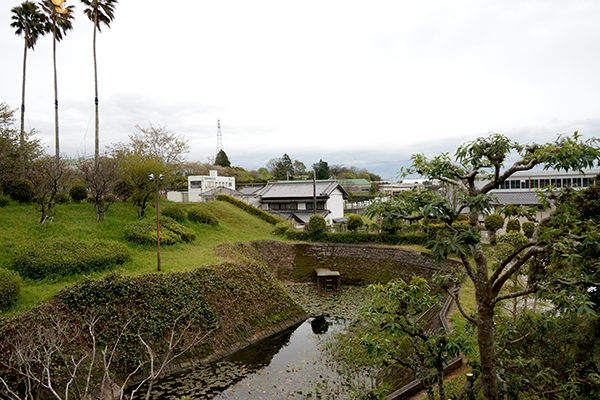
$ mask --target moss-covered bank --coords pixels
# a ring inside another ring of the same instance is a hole
[[[200,343],[182,357],[189,359],[201,359],[273,332],[272,328],[288,321],[297,321],[305,316],[303,311],[289,296],[281,285],[262,264],[246,262],[242,264],[226,263],[182,273],[150,274],[134,277],[127,277],[115,274],[99,280],[86,280],[62,291],[53,299],[10,320],[4,321],[0,329],[0,369],[16,389],[26,381],[17,372],[29,368],[37,378],[44,375],[46,366],[55,387],[64,387],[76,362],[80,362],[74,375],[79,384],[71,386],[74,398],[81,397],[91,365],[92,388],[98,385],[104,373],[103,360],[110,360],[109,372],[117,384],[122,384],[125,377],[141,365],[144,371],[148,370],[149,348],[155,357],[155,368],[165,356],[169,356],[170,342],[173,356],[194,341],[201,339]]]

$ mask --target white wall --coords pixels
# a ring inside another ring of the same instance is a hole
[[[344,201],[342,192],[338,189],[336,189],[331,193],[330,197],[327,201],[326,205],[326,209],[329,209],[331,212],[327,218],[331,220],[335,218],[340,218],[344,217]]]

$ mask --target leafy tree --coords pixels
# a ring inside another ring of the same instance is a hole
[[[298,160],[294,160],[293,163],[294,171],[294,175],[301,176],[305,175],[306,173],[306,167],[304,163]]]
[[[224,167],[228,167],[232,166],[224,150],[221,149],[217,154],[216,158],[215,159],[215,165],[221,166]]]
[[[315,176],[317,180],[328,180],[330,177],[329,168],[327,162],[324,161],[320,159],[318,163],[313,164],[313,168],[315,171]]]
[[[26,177],[27,170],[31,161],[41,156],[43,152],[39,139],[32,138],[36,131],[24,132],[24,140],[21,145],[20,134],[13,126],[14,120],[13,116],[15,111],[10,109],[8,103],[0,103],[0,191],[6,190],[12,181],[19,178]]]
[[[30,1],[24,1],[21,5],[13,7],[10,11],[13,13],[11,27],[15,28],[15,33],[24,38],[23,70],[22,87],[21,112],[20,121],[20,148],[22,152],[25,145],[24,117],[25,111],[25,95],[27,52],[28,49],[34,50],[38,38],[47,33],[47,21],[45,16],[39,9],[38,5]],[[23,159],[23,153],[21,153],[21,162]]]
[[[96,45],[96,31],[100,32],[102,24],[106,25],[108,28],[114,17],[114,10],[118,0],[80,0],[86,7],[84,13],[94,25],[93,38],[93,57],[94,63],[95,105],[95,163],[99,162],[99,109],[98,86],[97,68]]]
[[[447,184],[458,194],[459,203],[457,208],[452,207],[448,199],[437,196],[409,196],[404,202],[396,204],[384,217],[399,218],[410,221],[431,217],[440,218],[447,226],[430,245],[433,253],[439,261],[453,252],[460,257],[466,276],[473,282],[477,306],[476,316],[467,314],[459,303],[459,310],[466,319],[476,325],[481,369],[481,380],[485,399],[498,399],[498,359],[495,346],[495,328],[494,319],[498,303],[538,291],[562,283],[557,280],[558,276],[562,277],[561,281],[572,284],[579,283],[581,275],[572,271],[578,271],[585,276],[590,275],[576,259],[587,236],[577,235],[580,224],[572,223],[556,223],[552,221],[566,221],[568,213],[558,210],[549,217],[540,222],[532,238],[501,261],[496,269],[491,271],[479,237],[480,224],[478,214],[491,208],[493,197],[490,192],[518,171],[526,171],[540,165],[547,169],[564,170],[578,170],[594,167],[600,158],[599,140],[595,138],[583,140],[577,132],[571,136],[559,136],[553,143],[521,145],[499,134],[492,134],[465,144],[457,149],[454,161],[445,153],[430,159],[421,154],[412,155],[412,165],[402,171],[402,175],[417,174],[429,180],[438,180]],[[528,261],[543,256],[550,257],[555,266],[551,275],[548,269],[540,268],[524,289],[513,293],[506,293],[502,290],[511,277],[527,272],[525,266]],[[469,224],[465,228],[452,225],[458,214],[468,208]],[[505,170],[504,163],[511,152],[517,153],[517,160]],[[486,183],[479,187],[475,182],[483,178]],[[598,237],[594,236],[595,243],[599,243]]]
[[[295,169],[294,164],[291,158],[286,153],[280,158],[276,158],[272,159],[267,163],[267,167],[272,177],[278,180],[284,180],[293,179]]]
[[[143,217],[148,203],[154,196],[156,185],[147,178],[151,174],[157,176],[161,174],[167,177],[167,184],[174,172],[182,168],[185,153],[189,152],[190,147],[187,140],[182,136],[163,127],[151,125],[147,128],[143,128],[137,125],[135,131],[129,135],[130,143],[126,144],[120,143],[113,145],[110,149],[111,156],[116,160],[117,164],[118,175],[121,180],[120,189],[128,189],[135,206],[139,207],[138,214]],[[126,193],[121,190],[121,194]]]
[[[54,76],[55,115],[55,149],[56,175],[59,174],[60,164],[59,127],[58,100],[58,89],[56,61],[56,43],[61,41],[68,31],[72,29],[73,12],[74,8],[73,5],[62,8],[53,4],[51,0],[42,0],[40,4],[43,12],[46,16],[49,22],[48,31],[52,32],[53,40],[53,54]]]
[[[366,346],[370,355],[384,368],[401,366],[412,371],[417,379],[424,385],[429,399],[435,400],[435,387],[437,384],[440,399],[447,399],[444,383],[444,368],[447,362],[465,347],[466,340],[459,335],[447,331],[442,327],[435,329],[428,328],[428,318],[422,318],[425,311],[442,304],[439,294],[434,293],[424,278],[413,276],[409,282],[399,279],[393,280],[385,284],[370,285],[368,289],[374,295],[368,305],[362,310],[350,344],[354,346]]]
[[[153,155],[143,154],[139,152],[131,150],[121,150],[116,153],[115,159],[117,163],[118,175],[123,180],[123,185],[130,189],[130,196],[133,201],[133,205],[138,207],[138,214],[140,218],[145,216],[145,210],[149,202],[154,198],[156,189],[155,182],[149,180],[148,176],[152,174],[157,177],[161,174],[166,175],[167,171],[167,167],[159,157]]]
[[[171,189],[177,191],[187,191],[188,189],[188,180],[185,176],[181,175],[175,177],[172,181],[171,185]]]

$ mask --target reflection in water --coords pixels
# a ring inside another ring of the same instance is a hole
[[[318,334],[318,335],[327,333],[328,327],[329,327],[329,323],[323,314],[319,316],[315,317],[311,320],[311,325],[313,333]]]
[[[242,350],[218,362],[173,375],[158,382],[152,394],[151,399],[176,399],[182,396],[189,396],[196,400],[207,399],[303,399],[317,386],[323,387],[341,380],[324,355],[322,347],[329,336],[344,329],[346,323],[341,320],[327,320],[323,317],[309,319],[300,325],[289,329],[281,333]]]

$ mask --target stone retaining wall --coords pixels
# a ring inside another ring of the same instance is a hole
[[[458,262],[451,260],[445,260],[439,265],[430,254],[406,250],[392,246],[339,244],[340,243],[286,243],[269,240],[246,243],[238,243],[226,251],[222,248],[216,252],[222,256],[227,256],[234,252],[259,261],[270,267],[275,277],[281,280],[288,280],[300,282],[310,282],[315,280],[315,268],[324,268],[340,272],[342,284],[367,284],[379,282],[386,282],[393,278],[410,279],[414,274],[428,279],[437,271],[454,269],[458,267]]]

